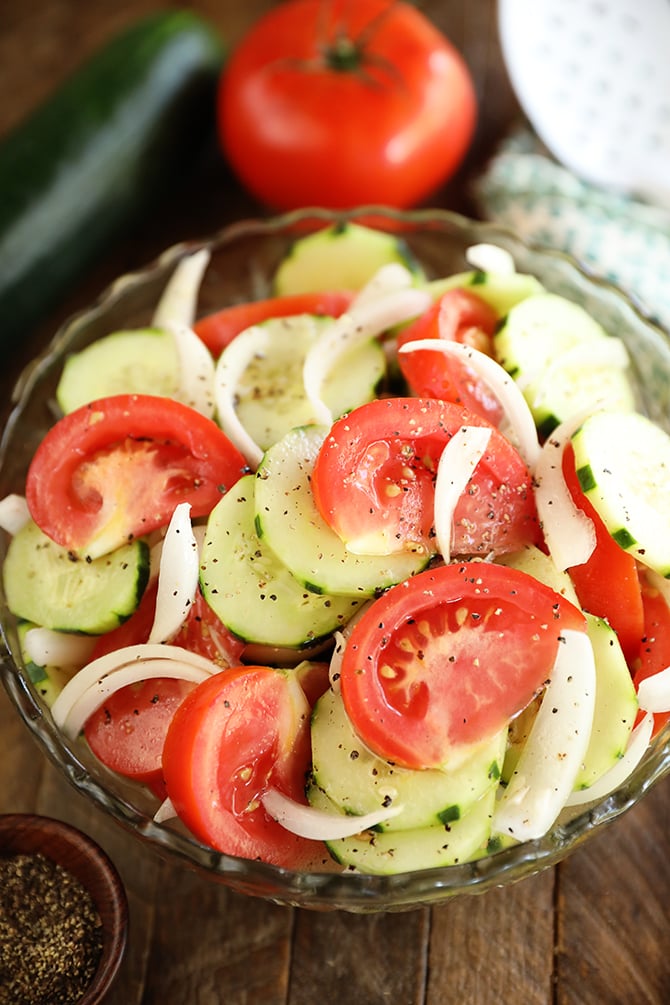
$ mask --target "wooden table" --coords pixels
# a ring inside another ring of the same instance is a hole
[[[657,786],[644,803],[558,867],[511,887],[434,908],[389,915],[361,916],[287,909],[230,892],[185,869],[164,863],[70,788],[36,746],[1,692],[0,697],[0,812],[37,811],[70,820],[99,841],[115,861],[127,886],[131,912],[130,944],[118,983],[109,997],[109,1005],[315,1005],[376,1005],[381,1003],[558,1005],[661,1005],[670,1001],[670,797],[667,781]],[[91,50],[132,18],[162,5],[146,0],[3,0],[0,9],[0,135],[7,130]],[[262,211],[233,184],[220,162],[204,165],[202,173],[139,230],[99,261],[3,366],[3,399],[23,362],[69,312],[84,306],[115,275],[145,262],[174,240],[206,234],[229,220]],[[497,39],[494,0],[430,0],[421,5],[463,51],[476,78],[481,107],[479,130],[464,172],[431,201],[435,204],[471,211],[466,186],[518,112],[504,72]],[[273,5],[266,0],[199,0],[188,4],[216,22],[232,44],[257,14]]]

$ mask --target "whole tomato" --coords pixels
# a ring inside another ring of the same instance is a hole
[[[335,209],[368,204],[384,204],[401,208],[419,204],[455,172],[468,148],[475,128],[477,105],[472,79],[463,59],[450,42],[413,5],[393,0],[286,0],[259,20],[238,46],[221,76],[218,105],[219,135],[225,155],[247,189],[264,204],[281,210],[314,204]]]

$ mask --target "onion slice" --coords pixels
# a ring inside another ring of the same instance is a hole
[[[166,798],[153,815],[153,821],[157,823],[162,823],[168,820],[173,819],[177,816],[176,811],[172,802],[169,798]]]
[[[482,272],[495,274],[503,276],[515,274],[516,270],[514,259],[510,252],[503,248],[496,245],[485,243],[480,243],[467,248],[465,254],[466,261],[475,269]]]
[[[200,285],[211,256],[208,249],[204,248],[183,258],[178,262],[161,296],[152,318],[152,326],[165,329],[170,324],[192,325],[195,319],[197,302]]]
[[[644,712],[659,713],[670,711],[670,666],[647,677],[640,681],[637,692],[639,706]]]
[[[181,323],[168,322],[163,326],[173,339],[179,362],[179,400],[209,418],[213,418],[215,413],[214,383],[215,379],[215,366],[213,358],[207,347],[189,326]]]
[[[539,839],[549,830],[572,793],[576,777],[586,753],[592,729],[595,703],[596,677],[594,654],[588,634],[566,629],[559,644],[556,660],[538,712],[511,779],[495,808],[491,831],[511,836],[520,841]]]
[[[174,510],[162,544],[154,620],[148,639],[149,643],[165,642],[176,634],[183,623],[194,600],[198,585],[199,569],[199,550],[191,525],[189,503],[181,503]]]
[[[652,713],[648,712],[633,730],[623,756],[590,787],[573,791],[565,804],[570,807],[584,804],[602,799],[622,785],[628,778],[639,763],[648,747],[651,739],[654,721]]]
[[[32,662],[41,667],[49,666],[62,667],[82,666],[89,660],[97,639],[93,637],[57,631],[42,627],[36,627],[28,630],[25,635],[23,645],[25,653]]]
[[[535,468],[536,489],[535,494],[537,508],[547,546],[556,566],[562,571],[584,563],[589,559],[596,545],[596,532],[593,522],[588,515],[575,504],[564,478],[562,464],[564,450],[572,435],[584,419],[583,414],[564,421],[554,430],[545,443]]]
[[[400,353],[428,350],[439,352],[459,358],[481,378],[495,395],[503,410],[519,452],[530,470],[533,471],[541,450],[533,417],[528,405],[520,389],[501,365],[484,353],[472,347],[447,339],[420,339],[406,343],[398,349]]]
[[[13,536],[17,533],[27,524],[30,519],[30,513],[24,496],[17,494],[9,494],[0,500],[0,528]]]
[[[354,301],[350,306],[349,311],[328,325],[308,351],[303,366],[303,381],[306,394],[312,406],[316,422],[330,426],[334,420],[332,414],[322,397],[323,385],[328,375],[341,358],[356,346],[383,333],[401,323],[413,319],[426,311],[433,301],[427,291],[416,288],[401,288],[382,296],[367,299],[362,293],[360,302]]]
[[[410,288],[413,284],[413,275],[407,267],[398,262],[390,262],[380,267],[365,285],[355,295],[350,305],[350,309],[364,306],[384,296],[402,289]]]
[[[328,841],[352,836],[392,818],[402,812],[403,806],[382,809],[360,816],[326,812],[297,802],[274,788],[270,788],[262,795],[261,800],[267,813],[286,829],[299,836],[314,840]]]
[[[436,476],[434,500],[434,524],[438,548],[445,562],[450,562],[454,511],[488,445],[491,435],[491,429],[477,426],[464,426],[453,435],[446,445],[440,457]]]

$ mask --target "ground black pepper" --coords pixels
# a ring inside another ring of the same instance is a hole
[[[0,1005],[74,1005],[81,997],[95,973],[102,951],[102,933],[101,920],[90,895],[73,875],[43,855],[15,854],[0,856]]]

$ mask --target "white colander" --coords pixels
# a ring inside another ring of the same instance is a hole
[[[499,0],[499,29],[502,48],[511,82],[523,109],[540,139],[557,160],[587,182],[634,194],[659,205],[670,206],[670,0]]]

